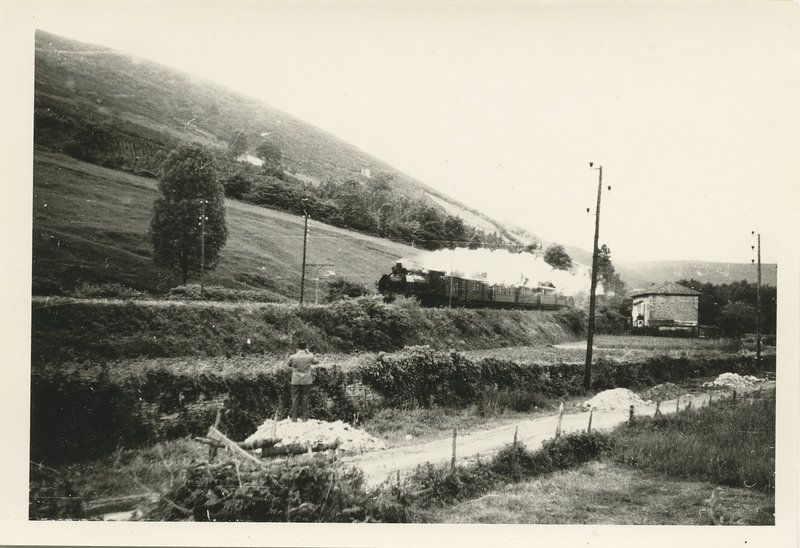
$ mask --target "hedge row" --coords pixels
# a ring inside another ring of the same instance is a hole
[[[109,365],[100,363],[69,367],[35,367],[31,380],[31,458],[37,462],[81,459],[100,455],[121,446],[130,447],[181,436],[203,434],[214,420],[215,406],[202,404],[219,400],[226,408],[224,429],[232,439],[243,439],[276,412],[285,417],[290,406],[290,372],[286,369],[264,372],[203,373],[199,374],[177,373],[162,366],[139,373],[116,371],[110,374]],[[472,360],[459,353],[439,351],[426,347],[415,347],[393,354],[379,354],[374,362],[346,374],[336,367],[316,369],[310,405],[314,418],[352,420],[358,405],[348,395],[347,386],[359,381],[381,393],[387,406],[480,405],[487,390],[538,393],[552,398],[582,393],[583,365],[523,364],[496,359]],[[659,383],[712,375],[728,371],[747,374],[775,370],[775,356],[765,358],[759,366],[753,358],[738,356],[699,359],[656,357],[637,364],[613,364],[601,361],[594,366],[594,390],[614,387],[641,388]]]
[[[465,349],[537,344],[552,344],[574,339],[582,328],[581,314],[576,311],[549,312],[455,309],[427,309],[413,306],[401,307],[386,304],[373,298],[363,297],[326,305],[301,307],[277,304],[215,306],[207,303],[161,303],[156,306],[135,301],[86,303],[64,300],[47,304],[35,304],[32,311],[32,359],[34,364],[56,364],[74,361],[113,360],[142,357],[225,356],[290,353],[301,338],[321,352],[392,351],[408,346],[426,344],[439,348],[459,347]]]
[[[359,372],[363,382],[384,394],[391,405],[461,405],[478,400],[487,388],[502,390],[520,390],[532,393],[537,392],[549,397],[558,397],[583,393],[584,364],[524,364],[491,357],[474,361],[457,352],[438,351],[427,347],[415,347],[391,354],[379,354],[374,363],[362,367]],[[592,389],[599,390],[620,387],[636,390],[662,383],[715,375],[725,372],[748,374],[775,370],[775,356],[764,357],[759,365],[753,357],[737,355],[698,358],[657,356],[638,363],[614,363],[601,359],[593,364]]]
[[[97,457],[121,446],[134,447],[176,437],[203,435],[214,421],[217,408],[224,406],[225,411],[222,429],[232,439],[245,439],[266,419],[275,416],[286,417],[290,409],[290,371],[286,369],[252,374],[176,374],[165,368],[152,369],[141,375],[116,375],[112,378],[106,365],[94,365],[81,370],[48,368],[33,372],[31,379],[31,459],[37,462],[69,461]],[[345,390],[347,379],[342,371],[335,367],[315,370],[315,381],[309,404],[311,415],[322,420],[352,420],[355,409]]]

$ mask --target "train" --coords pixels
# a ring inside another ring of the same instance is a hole
[[[574,306],[574,299],[570,296],[561,295],[552,285],[542,284],[536,286],[491,284],[484,281],[449,275],[445,272],[433,270],[409,270],[399,263],[392,267],[390,274],[384,274],[378,282],[378,290],[389,302],[399,295],[417,298],[423,306],[446,306],[476,308],[490,307],[495,308],[544,309],[554,310]]]

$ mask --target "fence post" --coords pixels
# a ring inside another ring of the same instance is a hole
[[[686,410],[691,410],[692,406],[692,401],[690,400],[687,405]]]
[[[518,429],[518,425],[515,429],[515,431],[513,441],[513,447],[515,450],[517,445]]]
[[[561,433],[561,428],[563,413],[564,406],[563,402],[561,402],[559,408],[559,413],[557,427],[555,436],[556,438],[560,437]]]
[[[629,424],[631,424],[633,423],[634,415],[634,405],[630,405],[629,412]]]
[[[457,430],[454,426],[453,431],[452,456],[451,463],[451,472],[454,471],[455,467],[456,459],[456,446],[457,434]]]
[[[654,415],[656,417],[661,416],[662,414],[660,410],[660,401],[657,401],[656,404],[656,409]]]
[[[594,409],[594,407],[593,406],[590,410],[589,420],[587,428],[587,433],[591,434],[592,420]]]
[[[708,404],[709,408],[712,404],[712,397],[713,397],[712,393],[709,393],[709,397]]]
[[[735,405],[736,400],[736,396],[737,396],[735,388],[733,391],[732,400]]]
[[[679,406],[680,402],[680,396],[678,396],[676,400],[676,412],[677,414],[680,410]]]

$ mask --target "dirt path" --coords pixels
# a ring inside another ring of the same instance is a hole
[[[452,457],[452,436],[418,445],[399,447],[346,458],[342,461],[362,468],[368,486],[377,486],[386,479],[396,477],[398,470],[402,476],[413,472],[417,466],[428,462],[435,465],[450,462]],[[557,414],[518,423],[457,436],[456,449],[456,458],[458,465],[473,460],[476,456],[487,457],[513,441],[515,429],[519,429],[516,437],[531,450],[536,450],[547,440],[555,436],[558,420]],[[592,418],[592,429],[610,430],[629,419],[629,408],[604,411],[596,409]],[[588,424],[589,412],[581,410],[576,412],[567,412],[563,415],[561,428],[564,434],[585,430]],[[708,393],[689,397],[680,397],[680,406],[682,410],[691,402],[692,407],[699,407],[708,403]],[[677,399],[661,402],[660,411],[665,414],[675,413]],[[775,387],[774,381],[769,381],[736,391],[740,393]],[[653,403],[633,410],[638,415],[653,415],[657,406]],[[731,397],[733,390],[713,390],[713,400]]]

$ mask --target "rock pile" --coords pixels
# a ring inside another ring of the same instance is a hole
[[[750,375],[741,376],[737,374],[728,372],[720,374],[714,381],[707,382],[703,384],[703,387],[714,388],[743,388],[763,381],[762,380]]]
[[[630,405],[639,406],[647,405],[652,402],[643,400],[633,392],[624,388],[615,388],[617,389],[607,390],[599,393],[589,400],[583,403],[583,407],[588,408],[594,408],[600,410],[607,410],[629,408]]]
[[[387,448],[384,442],[363,431],[341,421],[329,422],[311,419],[310,420],[293,422],[289,419],[284,419],[274,424],[273,420],[268,420],[258,427],[257,431],[246,439],[244,443],[248,444],[261,440],[280,437],[281,441],[275,446],[290,445],[330,445],[339,440],[339,449],[346,452],[358,454]],[[273,426],[276,430],[273,437]]]

